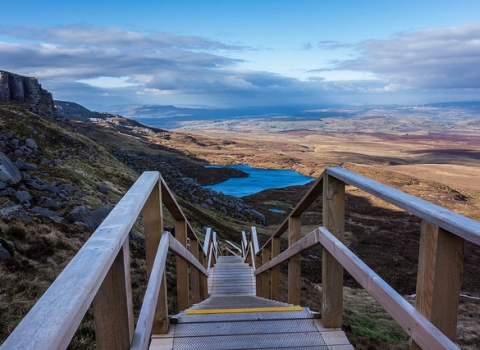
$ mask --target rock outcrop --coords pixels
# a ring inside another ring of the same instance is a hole
[[[52,94],[43,88],[36,78],[24,76],[0,70],[0,100],[7,102],[14,101],[29,104],[29,110],[38,114],[52,116],[55,110]]]

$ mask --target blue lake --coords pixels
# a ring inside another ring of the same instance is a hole
[[[231,178],[224,182],[208,186],[204,186],[204,188],[210,188],[218,192],[222,192],[227,195],[238,197],[246,196],[257,193],[266,189],[275,188],[280,188],[297,185],[304,185],[314,180],[314,178],[305,176],[292,170],[283,170],[267,169],[253,168],[247,165],[234,165],[232,166],[206,166],[210,168],[234,168],[245,172],[249,174],[249,176],[245,178]]]

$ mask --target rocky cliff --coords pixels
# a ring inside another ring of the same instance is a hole
[[[28,103],[29,110],[40,115],[53,115],[55,109],[53,99],[51,93],[42,88],[37,79],[32,77],[28,77],[0,70],[0,101],[14,101],[22,103]]]

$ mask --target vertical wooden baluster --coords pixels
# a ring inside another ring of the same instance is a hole
[[[127,282],[130,278],[125,276],[126,267],[125,264],[125,254],[129,254],[129,251],[124,252],[126,246],[128,250],[128,238],[127,243],[123,245],[114,261],[92,303],[94,316],[96,340],[97,349],[129,349],[132,340],[133,330],[129,327],[134,324],[129,317],[131,314],[128,309],[129,302],[127,301],[129,296],[131,297],[131,291],[127,292]]]
[[[280,273],[280,266],[278,265],[272,269],[271,272],[271,299],[274,300],[279,300],[279,295]],[[273,237],[272,240],[272,259],[280,254],[280,238],[278,237]]]
[[[190,270],[191,296],[191,303],[194,304],[201,302],[200,291],[200,273],[195,267],[191,266]],[[191,238],[190,242],[190,246],[189,250],[196,259],[199,260],[199,245],[197,240]]]
[[[205,300],[208,296],[208,280],[206,276],[202,274],[200,274],[200,298],[201,300]],[[202,248],[199,252],[199,260],[203,267],[204,266],[207,270],[207,259],[204,254],[204,250],[203,252]]]
[[[270,273],[271,272],[267,271],[262,274],[262,297],[268,299],[270,294]],[[267,263],[270,259],[270,252],[269,248],[265,248],[263,249],[262,250],[262,265]]]
[[[260,297],[262,296],[262,275],[260,274],[261,275],[256,275],[256,295]],[[257,269],[262,265],[260,253],[259,255],[255,255],[255,269]]]
[[[327,250],[323,248],[322,261],[322,320],[326,328],[337,328],[342,326],[343,298],[343,268]],[[343,242],[344,238],[345,204],[345,183],[326,174],[324,178],[323,205],[323,221],[324,227],[330,231],[333,235]]]
[[[296,305],[300,305],[300,274],[301,268],[300,264],[301,258],[300,254],[299,254],[289,259],[288,266],[288,303]],[[301,217],[290,217],[289,222],[289,247],[301,239]]]
[[[456,338],[457,322],[457,315],[463,267],[464,245],[464,239],[423,220],[422,222],[419,255],[419,260],[417,280],[416,303],[416,309],[420,312],[448,337],[454,342]],[[418,344],[413,344],[413,349],[419,349]]]
[[[187,262],[180,257],[176,257],[177,281],[178,312],[181,312],[189,307],[189,285],[188,270],[188,266]],[[175,220],[175,237],[185,248],[187,245],[187,229],[185,220]]]
[[[150,275],[163,231],[163,220],[162,201],[160,181],[156,186],[155,186],[146,202],[143,210],[144,220],[144,227],[147,273],[147,278],[150,278]],[[153,334],[167,333],[169,326],[168,309],[166,285],[166,275],[164,273],[157,303],[155,313],[152,329]]]

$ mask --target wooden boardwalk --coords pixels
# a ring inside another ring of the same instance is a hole
[[[257,297],[255,295],[255,279],[251,266],[243,263],[240,257],[219,257],[217,263],[210,271],[208,285],[210,297],[173,317],[168,334],[152,335],[150,350],[181,349],[325,349],[339,350],[353,349],[345,335],[340,329],[325,329],[320,320],[306,308]]]

